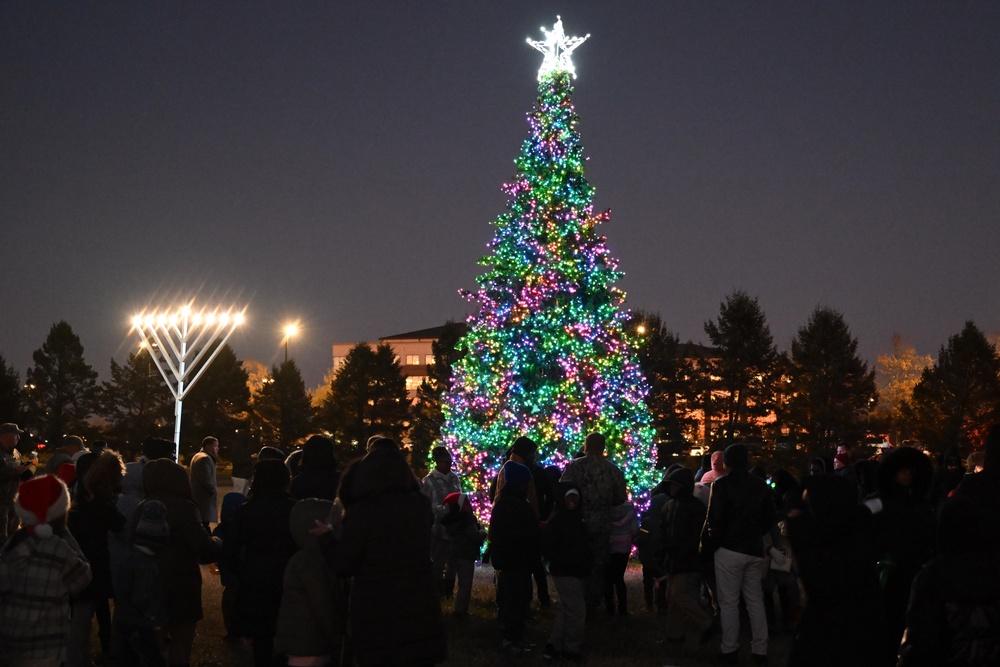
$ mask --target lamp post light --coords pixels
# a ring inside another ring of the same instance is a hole
[[[299,328],[298,322],[285,324],[284,331],[285,336],[284,339],[284,360],[287,364],[289,358],[288,353],[288,346],[289,340],[292,336],[297,335]]]
[[[169,388],[175,399],[175,415],[174,432],[175,458],[179,460],[180,435],[183,399],[212,362],[236,328],[245,322],[245,308],[241,310],[216,308],[195,310],[192,303],[181,306],[142,312],[132,317],[132,329],[140,336],[140,345],[146,348]],[[218,341],[213,351],[211,346]]]

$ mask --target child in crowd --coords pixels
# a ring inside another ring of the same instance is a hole
[[[590,573],[593,566],[593,558],[580,504],[580,491],[574,484],[556,484],[554,511],[545,526],[542,538],[543,557],[549,562],[549,571],[559,596],[560,608],[548,642],[543,650],[543,659],[547,662],[554,662],[559,655],[568,662],[582,662],[581,652],[584,638],[586,615],[586,603],[584,593],[584,580]]]
[[[479,559],[481,547],[485,540],[486,534],[476,517],[466,494],[454,492],[445,497],[443,503],[448,512],[440,519],[450,540],[449,549],[450,565],[456,573],[458,581],[458,589],[456,595],[453,616],[458,618],[468,616],[475,568],[475,561]]]
[[[111,575],[115,592],[114,626],[119,639],[119,664],[123,666],[165,667],[166,663],[156,631],[168,620],[161,575],[156,562],[156,550],[168,541],[170,533],[166,518],[167,508],[161,501],[150,499],[140,503],[136,509],[138,520],[134,528],[133,543]]]
[[[79,546],[64,524],[71,500],[66,485],[55,476],[45,475],[20,483],[14,509],[21,521],[21,526],[0,550],[0,658],[11,667],[26,665],[42,667],[58,667],[65,659],[66,640],[70,623],[70,596],[81,592],[91,582],[91,568]]]
[[[274,643],[275,653],[286,655],[289,667],[320,667],[332,664],[339,664],[346,622],[347,608],[346,597],[341,583],[327,564],[316,535],[310,533],[316,521],[327,522],[333,505],[329,500],[311,498],[298,501],[292,510],[289,519],[290,532],[300,548],[289,561],[284,572],[283,589]]]
[[[639,526],[636,509],[631,501],[627,500],[623,503],[613,508],[611,513],[612,523],[610,542],[610,553],[605,569],[604,594],[607,614],[615,614],[615,599],[617,596],[618,612],[621,616],[628,616],[627,599],[627,591],[624,576],[631,553],[634,539],[638,536]]]
[[[234,571],[224,563],[220,562],[218,568],[223,589],[221,601],[221,608],[224,627],[227,633],[226,640],[239,641],[231,632],[238,584],[238,577]],[[236,492],[229,492],[223,498],[220,514],[220,520],[213,530],[212,535],[225,543],[232,529],[234,516],[237,508],[244,504],[247,499],[244,494]]]

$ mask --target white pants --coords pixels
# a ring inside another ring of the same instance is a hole
[[[750,618],[752,637],[751,652],[756,655],[766,655],[768,642],[768,630],[762,590],[762,580],[764,573],[765,559],[720,548],[714,553],[714,560],[716,579],[716,590],[720,612],[722,637],[720,649],[722,653],[730,653],[739,650],[739,599],[741,592]]]

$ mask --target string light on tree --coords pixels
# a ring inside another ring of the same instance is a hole
[[[514,438],[525,434],[540,444],[538,460],[562,466],[581,445],[588,432],[599,431],[608,436],[608,453],[625,471],[630,487],[638,491],[649,488],[653,471],[651,419],[643,401],[649,389],[637,363],[624,293],[613,284],[623,276],[598,229],[609,217],[609,212],[593,212],[594,191],[585,178],[570,79],[574,72],[570,55],[586,38],[567,37],[559,19],[544,41],[527,41],[545,55],[539,77],[537,104],[528,116],[530,135],[521,148],[515,181],[503,187],[509,198],[506,212],[494,220],[495,234],[489,245],[491,254],[481,260],[487,271],[477,278],[478,290],[466,295],[478,304],[478,312],[468,319],[468,331],[460,344],[465,356],[455,364],[451,387],[444,397],[442,440],[458,457],[460,470],[472,479],[474,501],[481,512],[488,513],[487,490]]]

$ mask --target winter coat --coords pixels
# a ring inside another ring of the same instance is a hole
[[[338,540],[329,533],[321,542],[328,563],[339,577],[353,577],[350,591],[348,633],[357,664],[362,667],[372,666],[389,667],[432,664],[444,660],[447,652],[438,594],[429,557],[433,517],[428,500],[422,494],[404,458],[396,450],[374,450],[344,472],[351,478],[351,502],[347,505],[343,518],[342,534]]]
[[[635,541],[637,549],[636,554],[644,569],[652,567],[654,571],[659,569],[665,550],[662,531],[662,513],[666,504],[670,499],[669,494],[657,491],[660,487],[654,490],[649,504],[640,519],[640,532]]]
[[[237,492],[229,492],[223,497],[219,523],[212,529],[212,535],[221,541],[225,551],[225,544],[233,532],[235,515],[236,510],[246,502],[246,496]],[[220,580],[223,587],[237,586],[239,580],[235,572],[229,568],[228,564],[224,558],[219,559]]]
[[[441,520],[450,541],[449,548],[449,559],[455,559],[476,561],[480,558],[482,545],[486,535],[475,515],[468,511],[461,510],[457,508],[448,512]]]
[[[167,506],[167,521],[170,533],[168,542],[158,548],[156,558],[162,578],[169,619],[174,622],[193,622],[203,619],[201,570],[199,564],[214,562],[219,554],[219,543],[211,538],[201,525],[201,516],[191,496],[191,489],[185,469],[169,459],[159,459],[147,462],[142,470],[146,498],[159,500]],[[134,514],[132,532],[142,512],[137,510]]]
[[[292,656],[339,656],[347,617],[347,602],[341,581],[328,566],[315,536],[308,534],[316,519],[325,521],[331,504],[312,499],[297,503],[290,516],[290,530],[299,548],[289,561],[284,573],[282,598],[275,635],[275,652]]]
[[[626,501],[612,509],[611,519],[610,552],[630,555],[634,540],[639,533],[639,524],[635,506],[630,501]]]
[[[537,519],[534,511],[526,497],[526,488],[513,487],[507,483],[500,492],[493,507],[489,531],[491,562],[496,570],[520,570],[531,571],[540,559],[540,539]]]
[[[593,556],[581,506],[571,511],[565,505],[565,495],[568,490],[577,486],[567,483],[558,483],[555,488],[555,503],[552,514],[545,525],[542,536],[542,552],[549,565],[549,572],[554,576],[560,576],[584,578],[590,574],[593,564]]]
[[[215,458],[205,451],[200,451],[193,456],[190,467],[190,480],[192,491],[192,496],[199,510],[203,523],[215,523],[218,519],[218,495]]]
[[[765,482],[742,469],[737,468],[715,481],[712,485],[706,520],[701,538],[703,547],[710,551],[720,548],[751,556],[764,557],[763,537],[775,522],[776,512],[773,496]]]
[[[41,659],[61,658],[65,656],[66,637],[70,626],[70,597],[81,592],[91,580],[90,566],[71,534],[37,538],[22,529],[14,534],[0,550],[0,647],[4,658]]]
[[[92,580],[86,589],[80,593],[79,597],[88,599],[101,597],[106,598],[111,597],[113,592],[111,564],[109,546],[109,534],[119,533],[125,525],[126,519],[117,509],[111,498],[89,498],[87,493],[83,491],[67,513],[67,524],[80,546],[91,566]]]
[[[116,593],[114,609],[114,622],[128,625],[153,628],[163,626],[168,621],[163,584],[154,554],[148,552],[137,546],[131,545],[113,574],[113,580]]]
[[[297,548],[289,528],[289,517],[296,501],[286,492],[278,489],[255,490],[249,499],[235,510],[231,532],[223,544],[223,563],[238,579],[235,612],[231,632],[239,636],[254,637],[274,637],[281,600],[285,568]]]
[[[336,497],[340,480],[340,474],[331,442],[325,438],[312,438],[303,445],[301,460],[301,472],[292,479],[290,493],[295,499],[316,498],[333,501]]]
[[[705,505],[693,495],[695,486],[693,476],[690,470],[682,468],[675,471],[668,476],[669,483],[680,487],[680,495],[670,498],[666,503],[661,514],[662,522],[660,530],[663,542],[663,570],[669,573],[681,573],[696,572],[701,569],[699,550],[701,531],[705,521],[706,509]]]

